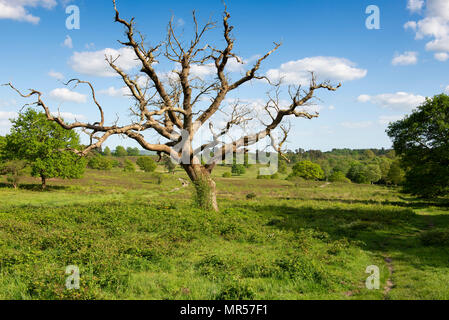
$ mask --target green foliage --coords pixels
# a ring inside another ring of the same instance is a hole
[[[122,146],[117,146],[113,153],[114,156],[119,157],[123,157],[128,156],[128,153],[126,149]]]
[[[317,164],[310,161],[305,160],[297,163],[293,166],[291,175],[290,176],[296,177],[300,177],[306,180],[320,180],[324,178],[324,172],[321,167]]]
[[[12,185],[15,189],[19,187],[19,183],[21,179],[21,177],[25,174],[25,170],[27,166],[27,162],[20,160],[11,160],[13,161],[8,161],[4,163],[0,163],[0,175],[6,175],[7,179],[8,182],[12,184]]]
[[[368,184],[377,182],[382,178],[381,171],[379,166],[375,164],[371,164],[367,165],[362,163],[354,163],[351,167],[347,175],[350,180],[356,183],[363,184]]]
[[[230,172],[227,172],[223,173],[222,177],[224,178],[228,178],[232,177],[232,174]]]
[[[103,155],[106,156],[111,156],[112,154],[112,153],[109,147],[105,147],[104,152],[103,150]]]
[[[443,94],[435,96],[431,99],[427,99],[425,103],[417,108],[413,113],[405,118],[390,125],[387,132],[393,141],[394,148],[396,152],[402,159],[401,163],[406,172],[404,184],[404,190],[412,194],[430,198],[431,197],[449,194],[449,96]]]
[[[88,167],[92,169],[101,170],[111,170],[113,165],[111,161],[107,158],[98,154],[89,159],[88,162]]]
[[[75,131],[64,129],[54,122],[48,121],[44,113],[39,113],[30,108],[23,113],[16,119],[12,121],[12,126],[11,133],[6,136],[5,155],[6,159],[18,159],[26,161],[31,164],[31,175],[37,177],[41,177],[44,183],[45,179],[57,177],[67,179],[80,178],[84,172],[86,165],[85,159],[79,157],[73,152],[64,150],[79,148],[79,136]]]
[[[331,175],[329,177],[329,181],[331,182],[335,182],[350,183],[351,181],[351,180],[347,178],[343,172],[339,171],[333,171]]]
[[[400,162],[401,161],[397,160],[391,164],[389,171],[387,175],[386,180],[388,184],[396,185],[400,185],[403,184],[405,177],[405,173],[403,169],[402,170]]]
[[[204,179],[197,179],[199,180],[193,182],[194,188],[195,188],[195,192],[193,194],[193,200],[194,206],[203,210],[212,210],[213,206],[212,202],[211,193],[212,192],[211,187],[208,182]]]
[[[287,170],[288,170],[287,164],[285,160],[280,159],[278,165],[278,172],[282,174],[287,174]]]
[[[131,161],[127,159],[124,162],[123,167],[123,171],[126,172],[135,172],[136,168],[135,169],[135,164]]]
[[[256,195],[253,191],[252,193],[250,193],[246,195],[246,199],[251,200],[256,198]]]
[[[231,171],[232,174],[238,176],[245,174],[246,170],[245,166],[241,164],[236,164],[235,162],[232,166]]]
[[[126,150],[128,156],[140,156],[140,152],[139,148],[135,147],[136,148],[128,147]]]
[[[144,157],[139,157],[136,162],[136,163],[140,168],[142,170],[146,172],[153,172],[156,170],[157,166],[156,162],[150,157],[146,156]]]

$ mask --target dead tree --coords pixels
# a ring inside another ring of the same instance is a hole
[[[49,121],[54,121],[67,130],[80,129],[90,136],[90,144],[83,150],[72,150],[81,156],[86,156],[91,151],[101,146],[112,135],[124,135],[138,142],[143,149],[156,152],[161,156],[167,155],[180,164],[196,187],[199,198],[203,199],[202,206],[218,210],[216,198],[216,187],[211,175],[216,164],[221,163],[227,154],[233,154],[244,151],[248,147],[265,138],[271,139],[274,130],[280,126],[285,136],[277,146],[273,139],[271,143],[274,149],[279,152],[288,132],[283,124],[289,116],[310,119],[318,117],[318,113],[307,112],[305,107],[314,97],[316,90],[323,89],[335,92],[341,85],[333,86],[328,82],[317,83],[312,73],[309,87],[303,89],[299,84],[295,89],[289,88],[289,101],[281,105],[280,93],[281,83],[273,84],[265,77],[257,73],[262,63],[281,46],[275,43],[273,49],[255,61],[253,65],[237,79],[233,79],[226,69],[230,61],[234,59],[243,66],[242,60],[234,51],[235,40],[232,36],[233,26],[229,24],[230,16],[226,8],[222,19],[224,44],[222,48],[204,42],[205,35],[217,25],[210,21],[201,28],[193,11],[194,34],[191,41],[185,42],[180,40],[171,21],[168,26],[167,39],[155,46],[149,46],[142,35],[135,30],[134,17],[128,21],[121,17],[114,1],[115,22],[124,26],[126,37],[125,41],[119,41],[123,46],[132,49],[141,66],[138,76],[129,75],[117,65],[117,57],[106,57],[107,63],[122,79],[134,101],[131,110],[135,116],[128,125],[106,124],[103,107],[98,101],[92,84],[78,79],[73,79],[65,84],[86,85],[91,89],[92,99],[99,111],[100,119],[96,122],[78,122],[68,123],[54,114],[42,99],[42,93],[36,90],[23,93],[9,83],[8,85],[24,98],[36,97],[35,105],[42,107]],[[231,106],[232,111],[226,112],[228,94],[254,80],[266,81],[268,86],[274,86],[274,96],[269,95],[269,99],[263,109],[265,120],[252,116],[252,110],[237,102]],[[246,124],[251,121],[259,121],[260,127],[253,134],[246,134],[230,142],[223,139],[234,127]],[[154,69],[160,56],[180,67],[170,76],[165,76]],[[209,126],[212,138],[209,142],[195,148],[193,142],[200,129]],[[214,68],[214,78],[207,80],[192,76],[192,68],[199,67]],[[216,131],[210,119],[219,112],[229,117],[222,129]],[[147,131],[157,133],[164,142],[150,142],[142,134]],[[200,159],[203,152],[210,152],[212,146],[214,150],[209,161],[203,164]]]

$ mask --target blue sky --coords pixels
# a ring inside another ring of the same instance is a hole
[[[299,148],[329,150],[333,148],[390,148],[391,143],[385,132],[388,122],[403,117],[426,98],[449,90],[449,2],[445,0],[344,0],[247,1],[227,0],[236,42],[235,52],[251,65],[255,57],[269,51],[275,42],[283,41],[282,47],[266,61],[259,73],[273,77],[282,77],[293,83],[304,83],[306,71],[314,70],[321,80],[331,79],[334,83],[343,82],[342,88],[335,93],[319,92],[316,109],[320,110],[320,118],[312,120],[293,119],[288,145],[291,149]],[[0,41],[3,47],[0,53],[0,83],[12,82],[20,89],[34,88],[43,92],[46,101],[53,111],[59,110],[67,120],[74,118],[95,122],[99,118],[85,88],[65,88],[60,79],[78,78],[92,82],[109,121],[114,121],[118,114],[120,122],[126,120],[130,101],[120,95],[122,84],[117,77],[112,77],[101,61],[105,52],[122,52],[123,66],[133,71],[133,62],[121,50],[117,40],[123,40],[123,28],[113,22],[114,14],[111,1],[63,0],[0,0]],[[188,35],[191,28],[191,11],[195,9],[201,23],[211,17],[216,21],[220,21],[223,8],[221,1],[117,1],[123,18],[135,17],[139,31],[146,35],[152,45],[164,40],[168,21],[173,16],[178,29]],[[14,116],[26,102],[6,87],[0,87],[0,135],[8,131],[8,119]],[[253,105],[263,103],[267,87],[256,82],[239,89],[234,96]],[[69,5],[79,6],[81,26],[79,30],[67,30],[65,8]],[[365,22],[369,15],[365,11],[369,5],[376,5],[380,10],[380,29],[366,29]],[[113,137],[105,145],[137,146],[133,141]],[[224,41],[220,38],[221,26],[219,22],[219,27],[209,35],[219,46]],[[174,67],[161,61],[158,71],[167,72]]]

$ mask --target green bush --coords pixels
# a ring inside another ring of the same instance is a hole
[[[128,172],[135,172],[135,166],[133,162],[127,159],[126,159],[124,163],[123,171]]]
[[[239,176],[245,174],[246,170],[245,166],[240,164],[233,164],[231,171],[233,175],[235,175]]]
[[[324,177],[324,172],[321,167],[317,164],[307,160],[296,163],[293,167],[292,172],[289,176],[296,177],[300,177],[305,179],[306,180],[322,180]]]
[[[232,177],[232,174],[230,172],[227,172],[223,173],[222,177],[224,178],[228,178]]]
[[[144,156],[146,157],[139,157],[136,162],[136,163],[140,168],[142,170],[146,172],[153,172],[156,170],[157,166],[156,162],[150,157]]]
[[[108,159],[98,154],[93,157],[89,159],[88,163],[88,167],[92,169],[99,170],[111,170],[112,168],[112,162]]]
[[[339,171],[334,171],[329,177],[329,181],[332,182],[337,182],[350,183],[351,181],[351,180],[347,178],[343,172]]]

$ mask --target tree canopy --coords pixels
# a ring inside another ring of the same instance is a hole
[[[404,190],[412,194],[427,197],[445,195],[449,193],[449,96],[442,94],[426,100],[426,102],[417,108],[413,113],[401,120],[391,124],[387,131],[388,135],[392,138],[395,151],[402,158],[401,162],[406,172],[404,186]]]
[[[42,181],[42,187],[46,188],[46,179],[58,177],[66,179],[75,178],[80,178],[84,172],[86,162],[84,158],[80,158],[70,150],[72,150],[80,147],[79,136],[75,131],[69,131],[65,130],[55,123],[47,121],[46,115],[29,108],[12,121],[12,126],[10,134],[5,137],[4,158],[8,160],[22,160],[26,161],[31,165],[31,176],[40,177]]]

